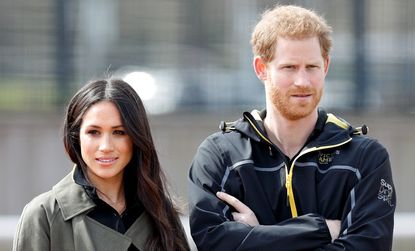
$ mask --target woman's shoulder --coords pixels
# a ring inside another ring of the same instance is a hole
[[[45,217],[50,220],[54,217],[51,217],[59,211],[56,201],[56,198],[51,190],[48,191],[34,197],[31,201],[27,203],[23,210],[22,215],[22,217],[29,218],[45,218]]]
[[[47,243],[48,241],[51,226],[59,214],[60,209],[57,205],[55,197],[53,194],[52,189],[35,197],[29,202],[26,205],[21,213],[19,222],[17,226],[13,246],[14,246],[13,250],[28,250],[37,247],[41,250],[47,250],[46,246],[42,246]]]
[[[68,180],[68,175],[60,181],[51,189],[36,196],[27,203],[24,208],[22,214],[21,218],[44,218],[46,217],[49,221],[53,219],[60,210],[57,200],[55,189],[56,186],[62,186],[62,183],[66,183],[65,180]]]

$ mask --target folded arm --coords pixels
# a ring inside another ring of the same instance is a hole
[[[349,205],[353,205],[353,207],[345,209],[342,223],[340,236],[333,242],[319,249],[319,251],[327,250],[345,250],[390,251],[392,248],[393,235],[394,213],[396,205],[396,197],[393,182],[389,158],[385,149],[379,143],[373,143],[362,150],[362,155],[365,156],[363,165],[366,165],[366,172],[362,174],[362,178],[350,193],[347,203]]]
[[[324,218],[319,215],[313,214],[303,215],[299,217],[286,220],[277,224],[271,225],[262,225],[257,220],[255,221],[256,216],[249,208],[245,208],[235,200],[229,203],[235,209],[235,203],[243,207],[236,206],[240,210],[232,214],[229,209],[229,205],[217,197],[216,193],[221,190],[221,184],[226,171],[227,166],[218,150],[208,142],[205,141],[199,148],[192,165],[189,175],[189,192],[190,224],[192,236],[199,250],[259,250],[263,251],[270,250],[295,250],[314,249],[330,243],[331,239],[329,229]]]

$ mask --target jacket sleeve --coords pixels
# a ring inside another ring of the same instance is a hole
[[[36,203],[36,199],[25,206],[19,220],[16,231],[13,243],[13,251],[39,251],[50,250],[49,225],[45,210],[40,203]]]
[[[218,250],[295,250],[314,249],[325,245],[330,242],[331,237],[324,219],[320,215],[310,214],[287,220],[276,225],[261,225],[253,227],[232,220],[231,214],[225,214],[226,208],[226,204],[220,201],[215,195],[217,191],[220,191],[222,179],[226,174],[227,167],[224,161],[224,156],[220,152],[216,144],[213,144],[208,138],[200,146],[192,164],[189,175],[189,191],[190,225],[192,236],[199,251],[207,250],[211,251]]]
[[[370,141],[372,142],[361,150],[362,154],[360,162],[363,168],[358,168],[362,170],[361,179],[350,193],[347,203],[347,207],[343,215],[340,236],[332,243],[318,250],[347,250],[388,251],[392,249],[394,217],[394,213],[396,205],[396,196],[392,178],[391,168],[388,154],[385,148],[375,141]]]

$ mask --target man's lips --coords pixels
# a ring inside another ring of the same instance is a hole
[[[309,97],[313,95],[311,94],[293,94],[290,96],[297,97],[301,97],[299,98],[305,97]]]

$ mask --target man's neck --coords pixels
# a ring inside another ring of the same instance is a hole
[[[286,155],[291,159],[299,152],[306,142],[309,136],[312,132],[315,126],[318,116],[317,110],[312,112],[309,116],[296,120],[290,120],[284,117],[276,111],[267,110],[267,114],[264,120],[264,126],[270,140]]]

